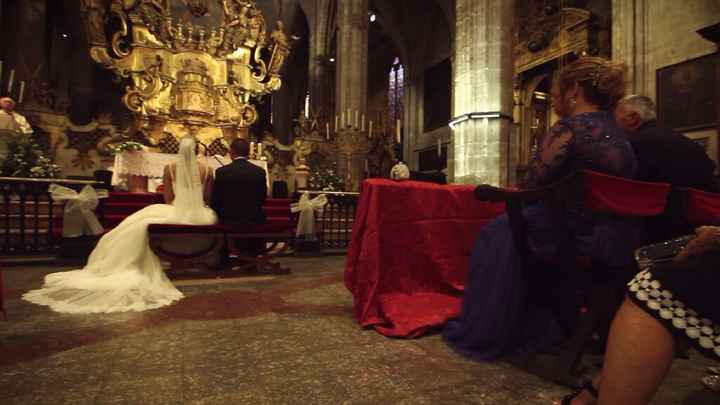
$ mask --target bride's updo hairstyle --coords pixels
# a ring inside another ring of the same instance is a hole
[[[612,62],[600,57],[581,57],[560,70],[556,78],[558,88],[562,96],[577,83],[582,89],[586,100],[604,110],[612,110],[619,100],[625,96],[627,68],[625,64]]]

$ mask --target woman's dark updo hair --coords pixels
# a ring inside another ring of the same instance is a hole
[[[626,77],[627,67],[621,63],[615,63],[599,57],[582,57],[561,69],[556,78],[560,93],[564,94],[577,83],[582,89],[586,100],[604,110],[612,110],[619,100],[625,96],[627,82]]]

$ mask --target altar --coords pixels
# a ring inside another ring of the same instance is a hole
[[[142,192],[155,191],[153,187],[149,187],[149,180],[162,179],[165,166],[176,161],[176,154],[142,151],[125,151],[115,156],[113,167],[112,185],[117,186],[126,182],[129,192]],[[215,171],[220,167],[231,163],[231,158],[216,155],[200,157],[200,161],[204,163]],[[270,190],[269,175],[266,160],[248,160],[253,164],[261,168],[265,171],[268,190]]]

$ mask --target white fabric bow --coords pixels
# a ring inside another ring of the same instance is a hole
[[[297,228],[296,236],[305,236],[310,239],[314,239],[315,235],[314,230],[315,216],[315,212],[321,213],[324,207],[328,202],[325,194],[322,194],[310,200],[309,193],[304,192],[297,203],[291,204],[291,212],[300,212]]]
[[[95,215],[94,210],[98,207],[99,199],[108,197],[108,190],[101,190],[97,191],[88,184],[79,193],[72,189],[52,183],[49,187],[49,191],[54,201],[67,201],[64,208],[63,227],[62,237],[76,237],[84,235],[97,235],[102,233],[104,229]]]

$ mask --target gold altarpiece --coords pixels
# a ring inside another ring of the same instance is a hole
[[[190,133],[207,145],[219,137],[228,141],[237,136],[246,137],[248,128],[259,117],[252,101],[279,89],[282,83],[280,73],[294,39],[285,34],[280,21],[269,35],[265,19],[253,0],[110,0],[81,0],[92,60],[128,82],[121,100],[136,116],[136,129],[142,129],[150,144],[157,144],[167,132],[177,137]]]

